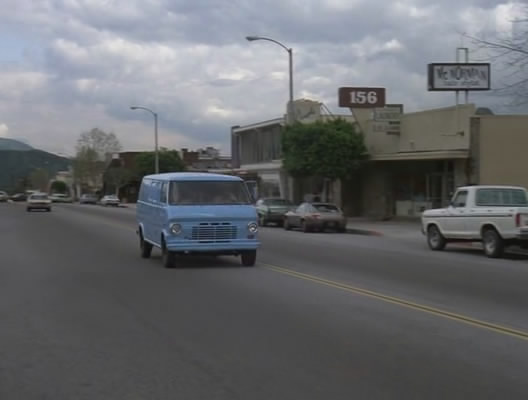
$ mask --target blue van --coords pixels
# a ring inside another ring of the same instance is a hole
[[[153,246],[160,247],[164,266],[170,268],[174,266],[176,254],[183,254],[240,255],[243,266],[254,266],[256,261],[256,252],[259,245],[258,235],[257,214],[247,187],[242,179],[234,176],[206,173],[166,173],[146,176],[142,179],[137,205],[137,218],[141,257],[146,258],[150,257]]]

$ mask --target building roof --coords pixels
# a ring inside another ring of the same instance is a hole
[[[241,181],[241,178],[234,176],[227,175],[221,174],[209,173],[187,172],[175,172],[171,173],[165,173],[154,175],[149,175],[144,177],[149,179],[168,180],[196,181],[218,180],[225,181]]]

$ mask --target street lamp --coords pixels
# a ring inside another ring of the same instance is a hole
[[[154,124],[155,144],[155,173],[158,174],[159,172],[159,161],[158,140],[158,116],[155,112],[148,108],[140,106],[131,106],[130,109],[133,110],[137,110],[139,109],[147,111],[151,113],[154,117]]]
[[[250,41],[250,42],[259,40],[263,40],[272,42],[280,46],[288,52],[289,62],[289,93],[288,116],[288,121],[289,123],[293,122],[293,114],[292,110],[293,104],[293,49],[286,46],[282,43],[278,41],[271,38],[259,36],[246,36],[246,40]]]

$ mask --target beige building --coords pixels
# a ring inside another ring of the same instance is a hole
[[[488,109],[477,109],[474,103],[398,115],[398,129],[383,129],[372,110],[354,110],[354,115],[343,116],[357,123],[364,135],[366,145],[370,155],[370,161],[358,177],[352,181],[339,183],[329,189],[324,189],[331,199],[342,206],[348,214],[383,219],[395,217],[418,217],[424,209],[446,206],[456,187],[468,184],[507,184],[528,186],[528,163],[523,155],[528,144],[528,116],[491,115]],[[260,196],[282,196],[299,202],[308,194],[320,189],[320,183],[293,181],[282,168],[280,140],[284,122],[283,117],[273,120],[231,129],[233,164],[241,171],[260,181]],[[329,118],[319,112],[311,113],[303,111],[302,115],[309,115],[311,120]]]

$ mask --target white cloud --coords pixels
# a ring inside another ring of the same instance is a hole
[[[152,116],[128,110],[132,103],[154,108],[160,116],[160,142],[169,147],[186,147],[217,145],[229,152],[229,126],[276,117],[284,113],[288,94],[288,57],[284,50],[272,43],[261,41],[249,43],[243,38],[247,35],[260,34],[278,39],[293,50],[295,95],[325,102],[335,112],[347,112],[337,108],[337,87],[348,85],[387,86],[390,102],[404,102],[407,111],[449,104],[451,95],[426,92],[425,66],[428,62],[453,61],[455,48],[460,45],[459,32],[492,34],[495,30],[507,31],[514,8],[512,2],[492,0],[439,1],[427,0],[401,0],[389,3],[382,0],[272,0],[258,3],[252,0],[131,0],[127,1],[95,0],[4,0],[0,13],[0,25],[14,37],[20,37],[25,48],[19,60],[0,63],[0,113],[12,137],[26,137],[35,146],[55,151],[71,152],[79,133],[95,126],[116,132],[126,149],[152,148]]]
[[[8,137],[8,126],[4,123],[0,123],[0,137],[4,137],[4,138]]]

